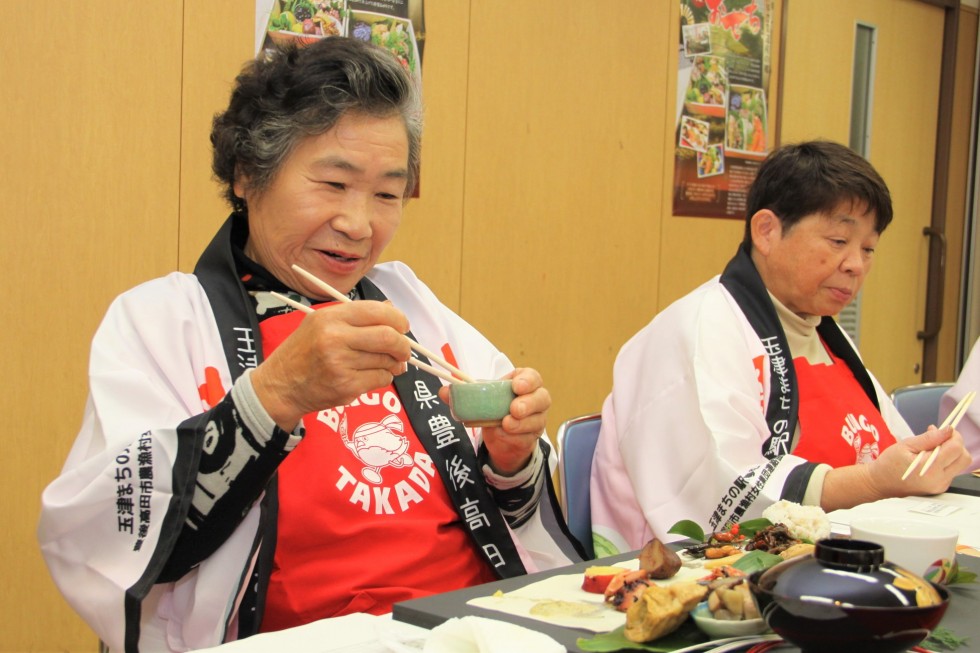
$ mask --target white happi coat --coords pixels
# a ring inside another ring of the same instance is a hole
[[[940,424],[953,410],[963,397],[980,386],[980,340],[977,340],[953,387],[944,394],[940,403],[940,408],[937,418]],[[958,424],[957,429],[962,436],[964,445],[972,457],[972,469],[980,468],[980,402],[974,401],[968,408],[964,419]]]
[[[72,606],[113,650],[124,650],[126,592],[142,578],[161,537],[163,516],[174,498],[172,476],[180,423],[209,409],[199,393],[206,367],[219,371],[223,388],[231,388],[231,377],[209,300],[195,275],[175,273],[129,290],[114,301],[93,340],[89,373],[90,393],[81,430],[60,475],[44,490],[38,535],[43,555],[56,584]],[[154,584],[142,604],[139,649],[151,651],[181,651],[213,646],[236,637],[236,615],[246,579],[255,560],[260,508],[257,501],[230,538],[212,555],[177,582]],[[480,378],[499,378],[514,368],[507,358],[470,325],[443,305],[406,265],[389,262],[376,267],[367,275],[408,318],[417,341],[433,350],[448,342],[461,367]],[[534,517],[511,533],[528,572],[572,563],[543,525],[554,516],[545,490]],[[148,510],[148,531],[140,535],[140,510]],[[182,524],[172,524],[162,537],[173,537]],[[475,447],[479,432],[467,430]],[[261,344],[242,342],[243,351]],[[135,505],[127,513],[127,498]]]
[[[623,346],[615,362],[613,388],[603,405],[601,430],[593,462],[591,482],[592,527],[598,550],[634,550],[655,536],[666,541],[679,538],[666,533],[678,520],[691,519],[707,530],[714,513],[723,526],[735,508],[745,501],[748,508],[742,519],[758,517],[766,507],[781,497],[790,471],[809,462],[790,453],[768,462],[761,449],[771,434],[764,415],[771,391],[770,368],[766,357],[762,380],[752,360],[767,355],[762,342],[727,289],[715,278],[665,309]],[[896,440],[913,435],[876,379],[872,378],[882,415]],[[756,493],[752,488],[769,474]],[[748,484],[736,482],[740,479],[752,479]]]

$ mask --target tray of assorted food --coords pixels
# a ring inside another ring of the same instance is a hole
[[[675,650],[707,641],[746,637],[775,638],[764,621],[748,581],[750,575],[796,556],[809,555],[813,550],[813,542],[830,534],[830,524],[823,511],[781,501],[768,509],[763,518],[732,525],[718,532],[704,533],[699,525],[689,520],[676,523],[668,533],[689,539],[668,544],[654,537],[640,549],[636,558],[588,567],[582,572],[555,575],[514,590],[470,599],[468,605],[594,633],[591,637],[580,637],[577,643],[582,650],[612,650],[616,643],[655,650]]]

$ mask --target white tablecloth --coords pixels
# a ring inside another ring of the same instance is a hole
[[[260,634],[246,639],[207,649],[200,649],[198,653],[341,653],[558,653],[566,649],[548,636],[514,624],[476,616],[451,619],[431,630],[392,620],[391,615],[377,616],[359,613],[320,621],[278,632]]]
[[[403,653],[423,650],[425,641],[430,631],[408,624],[392,620],[390,615],[380,616],[358,613],[330,619],[326,619],[283,631],[261,634],[212,648],[199,650],[205,653],[266,653],[277,652],[304,653]]]

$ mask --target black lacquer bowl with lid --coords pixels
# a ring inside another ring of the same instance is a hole
[[[860,540],[824,539],[816,543],[814,554],[788,560],[769,569],[751,575],[749,582],[764,618],[772,630],[807,653],[858,651],[870,653],[888,653],[905,651],[921,642],[941,620],[948,606],[949,594],[946,589],[885,560],[883,548],[877,544]]]

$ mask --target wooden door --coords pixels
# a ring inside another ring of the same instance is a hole
[[[877,27],[877,49],[874,76],[869,158],[887,182],[893,197],[895,217],[878,245],[872,272],[862,293],[859,347],[868,365],[887,389],[921,381],[922,344],[916,333],[923,328],[928,256],[928,245],[922,229],[930,224],[944,14],[943,9],[917,0],[823,0],[819,2],[788,0],[781,134],[783,143],[822,137],[845,143],[849,141],[851,83],[855,32],[857,21]]]

